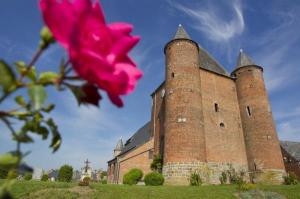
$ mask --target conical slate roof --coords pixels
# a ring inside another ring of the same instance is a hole
[[[122,138],[121,140],[120,138],[115,148],[115,150],[121,151],[122,150],[124,145],[123,144]]]
[[[239,68],[245,66],[252,65],[256,65],[247,54],[244,53],[242,49],[240,49],[240,52],[237,60],[237,64],[236,68]]]
[[[179,24],[177,31],[173,39],[191,39],[190,37],[181,24]]]
[[[219,74],[228,76],[228,74],[224,68],[203,48],[198,43],[199,51],[199,55],[200,67],[209,71],[211,71]],[[181,24],[179,24],[178,28],[174,37],[173,40],[180,39],[187,39],[192,40],[188,33],[185,30]]]

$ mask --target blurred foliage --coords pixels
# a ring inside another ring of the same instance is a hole
[[[51,116],[51,112],[55,109],[55,104],[47,102],[49,94],[47,87],[54,87],[58,92],[62,92],[68,89],[73,93],[79,105],[93,105],[98,106],[101,99],[98,88],[90,84],[76,76],[69,61],[62,59],[57,67],[57,71],[49,71],[37,70],[35,64],[40,57],[55,41],[51,33],[47,27],[43,27],[40,33],[40,40],[38,48],[29,63],[20,60],[10,63],[0,58],[0,104],[14,99],[14,104],[7,106],[2,106],[0,113],[0,122],[5,125],[11,134],[12,141],[16,143],[16,149],[0,155],[0,178],[7,177],[11,179],[16,178],[13,174],[18,173],[18,169],[24,157],[31,152],[21,152],[21,144],[34,143],[33,134],[40,136],[44,140],[51,138],[50,147],[54,153],[60,148],[62,140],[59,129],[54,120]],[[8,197],[9,193],[9,188],[8,184],[2,184],[0,191],[0,196]]]

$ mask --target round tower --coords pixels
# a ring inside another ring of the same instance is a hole
[[[263,68],[257,65],[241,50],[238,58],[237,67],[232,73],[232,76],[236,78],[236,85],[243,128],[250,175],[253,181],[269,181],[275,183],[280,183],[282,180],[282,176],[285,172],[280,146],[275,126],[272,115],[270,104],[265,86],[263,75]]]
[[[165,125],[164,123],[165,132],[164,153],[163,158],[164,162],[163,167],[163,175],[165,176],[166,184],[187,184],[189,183],[188,179],[193,169],[199,167],[200,164],[206,161],[205,148],[205,142],[203,120],[202,106],[199,65],[199,48],[196,42],[190,39],[190,38],[181,25],[180,24],[175,36],[171,41],[167,43],[164,50],[166,59],[166,68],[165,89],[164,93],[165,99]]]

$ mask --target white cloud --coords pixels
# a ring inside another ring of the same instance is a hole
[[[283,140],[296,141],[300,142],[300,125],[298,121],[294,123],[292,122],[284,122],[279,124],[278,127],[278,132],[280,140]]]
[[[216,4],[208,4],[208,6],[203,6],[203,5],[196,7],[191,8],[178,3],[171,1],[168,1],[170,5],[188,15],[194,21],[193,28],[202,32],[211,40],[217,42],[226,42],[235,37],[239,35],[243,32],[245,28],[245,24],[243,14],[241,2],[240,0],[229,1],[230,3],[232,2],[230,10],[225,11],[231,13],[231,19],[227,20],[221,16]]]
[[[299,8],[295,8],[288,12],[282,13],[275,10],[270,11],[270,17],[278,21],[273,29],[266,32],[259,37],[255,37],[254,39],[250,39],[250,41],[255,41],[255,46],[258,50],[254,52],[255,62],[264,67],[265,72],[266,86],[270,92],[277,91],[284,88],[294,82],[299,80],[298,75],[300,71],[299,67],[295,67],[299,64],[298,57],[294,56],[294,49],[296,49],[299,44],[300,39],[299,30],[300,32]]]

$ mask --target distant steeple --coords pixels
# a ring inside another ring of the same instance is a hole
[[[117,143],[116,148],[115,146],[115,151],[121,151],[123,148],[123,142],[121,138],[120,138],[118,142]]]
[[[190,37],[181,24],[179,24],[177,31],[173,39],[191,39]]]
[[[247,54],[244,53],[242,49],[240,49],[239,55],[237,60],[237,64],[236,68],[238,68],[249,65],[256,65]]]

